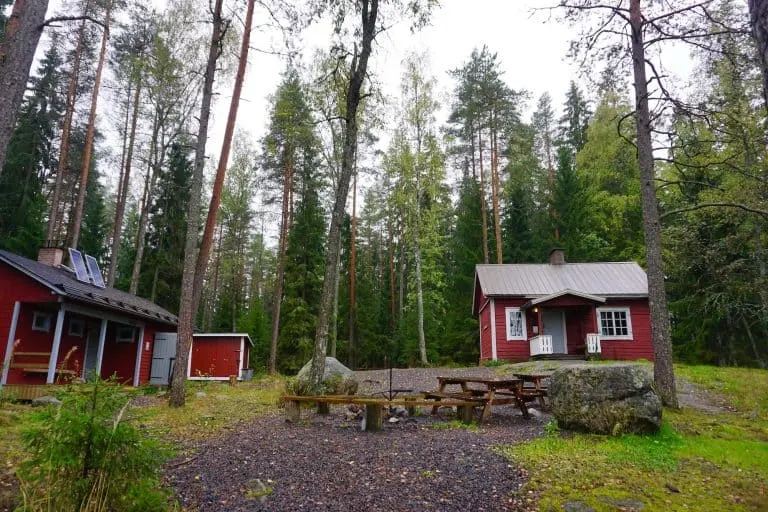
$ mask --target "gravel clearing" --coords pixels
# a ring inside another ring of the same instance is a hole
[[[343,406],[333,406],[329,416],[321,416],[305,408],[298,424],[287,423],[281,413],[269,414],[249,423],[240,424],[224,436],[186,445],[197,453],[189,459],[180,459],[169,464],[166,475],[181,505],[187,510],[210,511],[270,510],[392,511],[438,510],[443,511],[527,511],[536,509],[527,499],[516,494],[526,481],[527,473],[493,451],[494,445],[515,443],[541,436],[549,415],[539,414],[526,421],[512,405],[495,407],[490,422],[471,429],[462,428],[448,423],[453,414],[444,408],[435,418],[422,408],[423,413],[395,424],[385,423],[382,431],[375,433],[361,432],[358,423],[345,421]],[[492,368],[394,370],[393,387],[422,391],[436,388],[437,375],[497,376]],[[388,370],[356,372],[356,378],[361,381],[361,394],[388,389]]]

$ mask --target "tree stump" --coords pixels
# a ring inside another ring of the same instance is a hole
[[[381,429],[382,421],[382,409],[380,405],[374,404],[367,404],[366,407],[365,430],[369,432],[377,431]]]
[[[460,422],[468,424],[474,421],[474,406],[457,406],[457,416]]]
[[[229,378],[229,385],[231,386],[235,386],[237,382],[237,375],[230,375]]]
[[[329,403],[325,402],[317,402],[317,413],[320,415],[329,415],[330,411]]]

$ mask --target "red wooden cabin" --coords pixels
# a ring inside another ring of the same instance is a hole
[[[523,361],[533,357],[600,355],[606,359],[653,359],[646,274],[636,262],[604,263],[566,263],[563,250],[554,249],[547,264],[528,264],[476,265],[473,311],[479,318],[480,342],[480,361],[497,360]]]
[[[0,249],[0,336],[8,336],[0,344],[0,359],[2,366],[0,385],[29,385],[58,383],[84,377],[93,372],[104,378],[115,376],[118,381],[136,386],[148,382],[154,342],[155,332],[175,329],[177,318],[169,312],[147,300],[113,288],[96,286],[93,281],[81,279],[61,265],[64,251],[56,247],[40,249],[38,262]]]

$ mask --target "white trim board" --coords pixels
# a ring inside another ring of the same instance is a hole
[[[496,324],[495,305],[495,301],[492,297],[490,300],[491,330],[491,342],[492,360],[497,360],[497,341]]]

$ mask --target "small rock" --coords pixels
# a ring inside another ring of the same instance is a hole
[[[63,403],[55,397],[46,395],[36,398],[32,400],[31,404],[36,407],[41,406],[45,406],[50,405],[59,406]]]
[[[389,418],[388,422],[391,423],[398,423],[400,420],[401,419],[395,416],[393,416]]]
[[[542,414],[539,410],[535,409],[528,409],[529,414],[533,417],[538,418],[539,418],[543,415]]]
[[[680,493],[680,491],[677,487],[672,484],[668,483],[666,483],[665,487],[670,491],[674,493]]]
[[[595,512],[595,509],[592,507],[584,504],[580,502],[567,502],[563,504],[563,510],[566,512]]]
[[[406,407],[402,406],[396,406],[393,411],[396,417],[404,418],[408,416],[408,412]]]
[[[196,392],[195,396],[197,399],[204,398],[208,395],[206,393],[202,391],[197,391],[199,392]]]
[[[353,412],[348,410],[344,412],[345,421],[349,422],[358,419],[359,413],[357,412]]]

